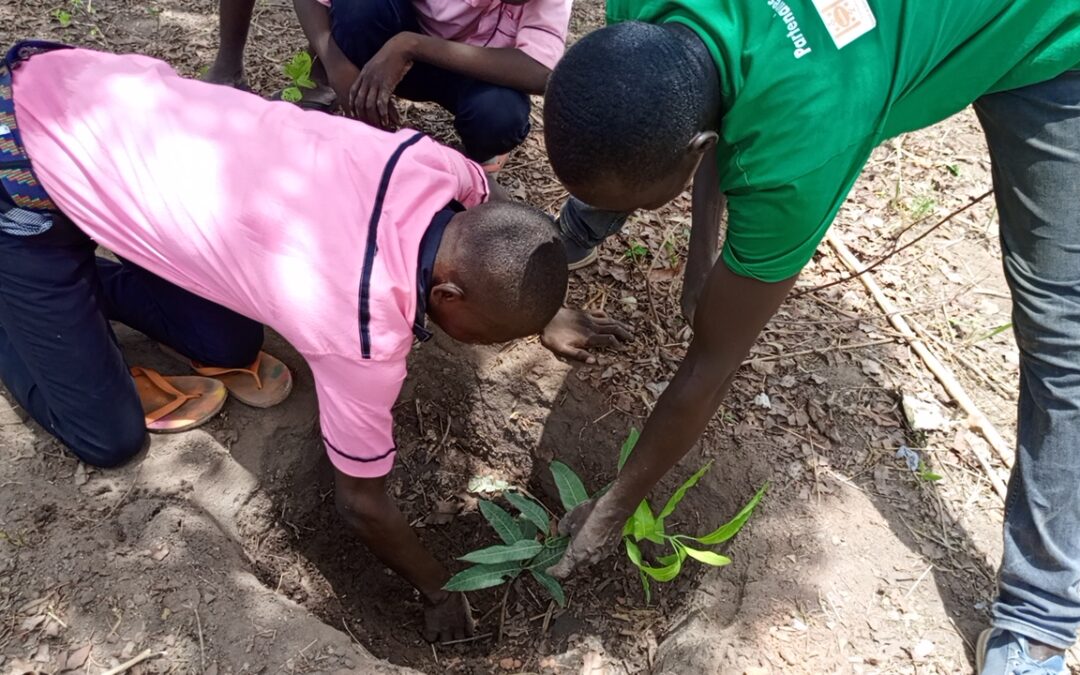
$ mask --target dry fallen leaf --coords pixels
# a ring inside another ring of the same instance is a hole
[[[154,545],[150,550],[150,556],[153,560],[161,562],[168,554],[169,556],[170,550],[166,543],[161,542]]]
[[[63,670],[75,670],[81,668],[86,662],[92,648],[92,644],[87,644],[70,652],[67,656]]]

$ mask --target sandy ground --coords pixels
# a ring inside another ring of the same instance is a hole
[[[0,396],[0,663],[3,672],[102,672],[148,650],[151,656],[129,672],[357,672],[734,673],[970,673],[973,641],[986,622],[1000,547],[1001,505],[975,455],[985,453],[999,477],[1006,471],[857,280],[814,291],[848,272],[824,244],[791,299],[765,331],[726,404],[696,449],[657,491],[664,496],[708,458],[715,466],[687,499],[674,525],[701,532],[729,517],[766,480],[772,487],[754,519],[725,552],[735,562],[722,569],[692,570],[645,600],[627,562],[615,556],[568,583],[569,606],[560,610],[528,582],[473,594],[480,638],[463,644],[430,646],[419,637],[420,606],[411,589],[376,563],[334,514],[310,374],[287,345],[272,336],[268,346],[296,372],[296,391],[279,409],[258,412],[231,401],[217,420],[197,432],[154,439],[145,455],[124,469],[100,472],[80,464]],[[604,354],[598,366],[577,369],[552,358],[534,341],[489,348],[465,348],[442,336],[415,351],[408,383],[396,409],[400,452],[392,489],[427,545],[446,561],[494,541],[466,487],[473,476],[489,476],[529,490],[554,507],[558,503],[546,467],[553,457],[572,465],[594,490],[611,478],[618,447],[631,425],[640,427],[685,351],[690,332],[676,310],[690,214],[686,196],[657,213],[636,215],[623,234],[605,245],[599,265],[574,276],[573,302],[606,310],[636,327],[636,340],[627,350]],[[999,269],[994,210],[987,199],[873,270],[872,276],[1007,439],[1015,423],[1015,347],[1007,329],[1009,301]],[[878,150],[838,220],[837,233],[863,262],[875,261],[989,189],[988,163],[975,118],[967,112],[936,127],[892,141]],[[160,56],[193,76],[210,62],[216,17],[211,2],[18,1],[0,6],[0,38],[39,37]],[[266,94],[286,84],[279,68],[302,44],[289,5],[259,2],[249,53],[249,76],[256,90]],[[539,116],[533,134],[500,178],[513,194],[551,211],[565,197],[544,161]],[[902,395],[922,395],[941,417],[939,430],[912,430],[900,407]],[[130,362],[176,370],[144,337],[118,329]],[[447,116],[426,106],[407,106],[406,122],[453,142]],[[895,454],[901,445],[917,448],[939,481],[920,480]],[[583,1],[574,12],[575,35],[600,24],[600,4]]]

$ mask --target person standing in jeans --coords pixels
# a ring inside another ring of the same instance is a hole
[[[654,209],[679,195],[693,179],[693,221],[682,305],[695,333],[684,361],[652,412],[634,452],[608,492],[580,506],[565,520],[573,543],[552,573],[561,578],[597,559],[619,539],[623,524],[659,479],[688,452],[718,408],[741,362],[814,253],[876,145],[889,138],[934,124],[973,104],[988,141],[999,215],[1003,267],[1012,292],[1014,325],[1020,357],[1017,451],[1006,504],[1003,558],[991,625],[978,639],[975,665],[980,675],[1051,675],[1066,672],[1064,657],[1080,625],[1080,3],[1055,0],[985,0],[975,3],[943,3],[938,0],[760,0],[608,0],[608,26],[576,42],[553,73],[545,97],[545,140],[554,171],[574,196],[559,220],[585,257],[635,209]],[[722,249],[718,246],[720,217],[726,208],[729,221]]]

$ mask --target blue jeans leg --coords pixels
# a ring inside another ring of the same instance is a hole
[[[435,102],[455,115],[455,126],[462,140],[466,155],[475,160],[482,161],[507,152],[521,144],[529,133],[531,103],[527,94],[513,89],[488,83],[422,63],[415,63],[394,93],[409,100]],[[333,0],[331,11],[331,29],[335,40],[345,55],[357,66],[362,68],[391,38],[402,32],[422,32],[410,0]]]
[[[95,262],[103,293],[103,306],[108,319],[120,322],[196,361],[218,367],[245,367],[253,362],[262,346],[264,335],[262,324],[193,294],[127,261],[119,264],[99,257]]]
[[[1016,461],[1009,484],[1004,531],[1004,552],[999,578],[999,595],[993,607],[993,625],[1057,648],[1072,646],[1080,623],[1080,72],[1072,72],[1046,83],[983,97],[975,106],[989,143],[1000,222],[1004,270],[1013,295],[1013,324],[1020,355],[1020,385]]]
[[[94,244],[61,217],[47,233],[32,237],[16,237],[0,232],[0,378],[18,403],[44,428],[55,436],[84,461],[95,466],[110,467],[124,463],[142,449],[146,432],[141,406],[133,382],[103,310],[103,303],[94,263]]]
[[[563,206],[558,221],[562,239],[580,249],[591,249],[608,237],[619,231],[631,214],[627,213],[597,209],[576,198],[571,196]]]

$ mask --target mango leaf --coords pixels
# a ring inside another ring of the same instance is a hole
[[[631,427],[628,435],[621,447],[617,465],[617,471],[621,471],[623,467],[633,450],[640,436],[640,432],[635,427]]]
[[[564,508],[568,512],[588,499],[588,494],[582,482],[575,472],[562,462],[554,461],[549,466],[559,492],[560,499]]]
[[[543,548],[527,565],[530,570],[538,570],[545,571],[552,566],[559,562],[565,553],[570,541],[569,537],[559,536],[561,537],[550,537],[544,543]]]
[[[639,546],[629,537],[624,537],[624,543],[626,550],[628,559],[637,567],[641,567],[643,563]]]
[[[696,560],[705,564],[718,567],[730,564],[731,560],[727,557],[716,553],[712,551],[694,549],[689,547],[682,547],[686,555]]]
[[[515,519],[506,511],[496,504],[487,500],[480,500],[479,505],[480,511],[505,544],[509,545],[525,538]]]
[[[296,86],[290,86],[283,89],[281,96],[282,100],[291,103],[296,103],[302,99],[302,92]]]
[[[641,570],[643,566],[640,549],[636,543],[629,537],[624,537],[624,543],[628,558],[633,565],[638,568],[638,573],[643,586],[643,590],[647,605],[651,600],[651,589],[648,576]]]
[[[658,544],[664,544],[664,525],[662,519],[657,519],[653,516],[647,500],[643,500],[638,506],[634,513],[624,526],[623,535],[633,537],[635,541],[648,540]]]
[[[688,537],[700,543],[707,545],[715,545],[728,540],[740,531],[747,521],[762,498],[769,485],[766,483],[759,489],[755,495],[734,518],[710,533],[701,537]]]
[[[299,81],[303,79],[309,79],[313,63],[311,56],[305,51],[301,51],[295,55],[288,63],[283,66],[283,73],[295,83],[299,84]]]
[[[660,582],[668,582],[675,578],[681,570],[682,560],[679,556],[677,556],[671,563],[659,568],[643,565],[638,568],[653,579]]]
[[[711,467],[712,461],[710,460],[678,488],[665,505],[658,518],[663,519],[670,515],[685,496],[688,490],[694,486],[708,471]]]
[[[535,524],[520,515],[519,517],[515,518],[515,523],[520,530],[524,539],[534,539],[539,531]]]
[[[515,577],[521,570],[521,565],[515,561],[491,565],[476,565],[466,569],[450,578],[442,589],[449,591],[473,591],[496,586],[504,582],[507,577]]]
[[[566,603],[565,593],[559,582],[545,572],[535,569],[531,569],[530,572],[536,581],[547,591],[560,607],[565,607]]]
[[[536,502],[519,494],[513,493],[506,493],[505,496],[507,500],[521,512],[523,516],[535,525],[539,531],[546,534],[549,530],[549,521],[548,516],[544,508]]]
[[[531,559],[541,552],[543,545],[539,542],[528,540],[520,540],[511,545],[496,545],[473,551],[459,558],[461,561],[480,564],[494,564],[515,561],[523,561]]]

